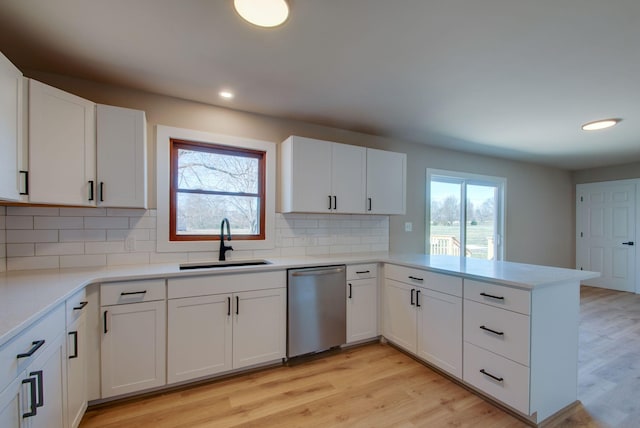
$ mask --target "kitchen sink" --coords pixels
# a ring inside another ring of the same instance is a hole
[[[229,267],[250,266],[263,265],[267,265],[272,263],[268,261],[263,259],[258,259],[256,260],[248,260],[226,261],[210,261],[206,262],[184,263],[179,265],[179,270],[202,269],[218,268]]]

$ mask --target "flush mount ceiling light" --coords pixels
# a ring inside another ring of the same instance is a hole
[[[234,6],[238,14],[247,21],[257,26],[264,27],[275,27],[280,25],[285,22],[289,14],[289,7],[286,0],[234,0]]]
[[[622,119],[616,118],[607,119],[590,122],[582,125],[581,129],[587,131],[601,130],[612,127],[618,124]]]
[[[224,90],[219,92],[219,96],[225,99],[232,99],[234,96],[235,95],[231,92],[227,90]]]

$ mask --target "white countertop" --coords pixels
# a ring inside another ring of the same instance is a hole
[[[266,265],[188,270],[180,270],[178,263],[74,269],[64,269],[4,272],[0,276],[0,347],[15,335],[76,292],[90,284],[113,281],[131,280],[156,277],[168,277],[241,272],[278,270],[291,268],[337,264],[371,263],[384,262],[431,270],[438,272],[479,280],[487,280],[506,285],[529,289],[569,281],[577,281],[597,277],[600,273],[508,262],[498,262],[449,256],[431,256],[422,254],[404,255],[377,254],[316,257],[268,258],[270,264]]]

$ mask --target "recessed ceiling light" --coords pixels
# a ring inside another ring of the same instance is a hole
[[[234,0],[234,6],[239,15],[248,22],[261,27],[275,27],[285,22],[289,14],[289,7],[286,0]]]
[[[231,99],[235,96],[234,95],[232,92],[224,90],[219,92],[220,97],[224,98],[225,99]]]
[[[582,125],[582,130],[589,131],[599,130],[609,128],[614,126],[618,124],[622,119],[616,118],[614,119],[607,119],[590,122]]]

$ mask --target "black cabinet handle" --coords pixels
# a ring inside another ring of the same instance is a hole
[[[334,205],[333,209],[336,210],[337,208],[337,196],[333,196],[334,200]]]
[[[39,407],[43,407],[44,403],[44,393],[43,376],[43,372],[44,371],[40,370],[38,371],[32,372],[28,375],[32,376],[36,376],[37,394],[36,408]]]
[[[504,297],[500,296],[496,296],[484,293],[483,291],[480,295],[486,297],[499,300],[504,300]]]
[[[140,294],[144,294],[148,291],[145,290],[144,291],[126,292],[121,292],[121,296],[136,295]]]
[[[89,185],[89,195],[88,199],[89,201],[93,201],[94,199],[94,183],[93,179],[88,181]]]
[[[40,340],[36,341],[32,341],[32,348],[28,351],[25,353],[21,353],[16,356],[17,359],[31,357],[45,342],[45,340]]]
[[[421,307],[420,303],[419,302],[420,290],[417,290],[416,293],[416,307]]]
[[[88,303],[88,301],[81,301],[79,306],[73,307],[73,310],[82,310]]]
[[[496,335],[503,336],[504,334],[504,332],[501,332],[488,328],[483,325],[482,324],[479,328],[494,334]]]
[[[22,380],[22,384],[30,384],[30,406],[31,410],[28,412],[22,414],[22,418],[26,418],[38,415],[37,414],[37,406],[36,383],[36,379],[31,377]]]
[[[501,377],[499,377],[495,376],[490,373],[486,372],[484,369],[480,369],[480,371],[482,374],[491,378],[498,382],[502,382],[505,380]]]
[[[330,195],[328,196],[329,200],[329,205],[328,209],[331,210],[332,208],[332,196]]]
[[[411,299],[410,303],[412,306],[415,305],[414,298],[414,294],[416,290],[415,289],[411,289]]]
[[[69,359],[73,359],[78,358],[78,333],[77,331],[73,331],[68,333],[69,336],[73,336],[74,340],[74,350],[73,355],[71,355],[67,358]]]
[[[370,271],[368,270],[364,271],[356,271],[356,274],[363,274],[370,273]]]
[[[419,281],[424,281],[424,279],[422,278],[412,276],[408,276],[409,279]]]
[[[232,315],[231,314],[231,297],[227,297],[228,308],[227,315],[228,316]]]
[[[352,285],[350,282],[348,285],[349,289],[348,298],[351,299],[352,299]]]
[[[104,332],[106,335],[108,332],[107,319],[107,315],[108,311],[105,310],[103,314],[103,318]]]
[[[24,178],[25,187],[25,191],[23,192],[19,192],[20,195],[28,195],[29,193],[29,175],[28,171],[20,170],[19,173],[24,175],[25,179]]]
[[[99,189],[99,200],[100,202],[104,202],[104,182],[100,182]]]
[[[372,198],[368,198],[368,211],[371,211],[372,209]]]
[[[623,242],[622,245],[624,245],[633,246],[634,244],[634,242],[633,241],[629,241],[627,242]]]
[[[236,315],[240,314],[239,313],[239,296],[236,296]]]

